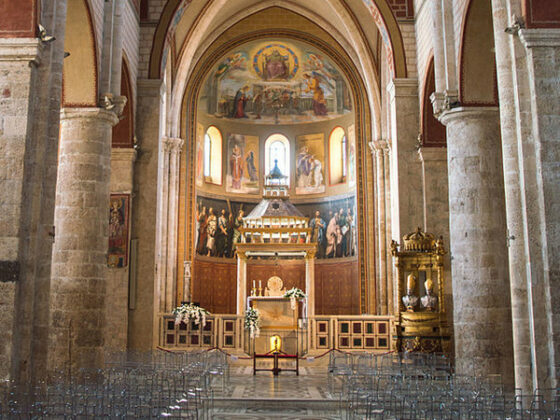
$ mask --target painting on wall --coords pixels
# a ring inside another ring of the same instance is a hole
[[[108,267],[119,268],[126,267],[128,262],[128,243],[129,209],[130,194],[111,194],[110,200],[109,217],[109,234]]]
[[[349,187],[354,187],[356,183],[356,150],[355,131],[355,127],[353,124],[348,127],[348,181]]]
[[[325,154],[324,147],[324,135],[321,133],[298,136],[296,140],[296,157],[295,161],[296,177],[296,194],[316,194],[325,192],[324,169],[324,158]]]
[[[208,257],[231,258],[235,256],[236,246],[241,240],[241,234],[239,230],[243,223],[243,219],[253,210],[256,204],[239,201],[233,201],[206,197],[198,195],[196,200],[194,245],[197,255]],[[311,230],[312,240],[317,243],[317,258],[340,258],[355,257],[357,253],[357,233],[356,228],[357,222],[355,193],[336,200],[327,200],[311,203],[296,203],[296,207],[304,216],[309,218],[309,226]]]
[[[225,55],[216,65],[206,81],[204,92],[201,98],[201,106],[208,114],[223,118],[251,120],[252,123],[293,123],[323,120],[336,117],[351,111],[352,107],[346,82],[333,62],[313,47],[303,43],[291,40],[272,39],[249,42]]]
[[[195,181],[197,186],[202,186],[203,184],[204,155],[204,126],[198,122],[196,132],[196,143],[195,148],[196,158]]]
[[[357,234],[356,227],[357,223],[355,209],[356,209],[355,196],[353,195],[342,199],[296,206],[305,216],[309,217],[309,227],[312,228],[311,237],[312,241],[317,242],[317,258],[335,258],[352,257],[357,255]]]
[[[243,218],[255,207],[255,203],[246,203],[227,200],[214,199],[201,196],[197,196],[196,202],[195,219],[195,246],[196,254],[203,256],[227,258],[233,258],[236,254],[236,244],[241,241],[241,234],[238,229],[243,225]]]
[[[228,138],[227,153],[227,165],[226,192],[252,194],[259,194],[259,138],[256,136],[247,136],[239,134],[229,134]]]

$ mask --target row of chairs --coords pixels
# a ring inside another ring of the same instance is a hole
[[[221,380],[222,390],[229,384],[229,369],[227,357],[224,353],[215,350],[208,352],[171,353],[161,351],[144,353],[132,352],[118,352],[107,355],[105,368],[101,369],[82,369],[77,372],[57,372],[44,381],[31,386],[27,384],[5,383],[0,388],[0,418],[20,419],[117,418],[125,419],[148,418],[204,419],[210,418],[213,405],[213,388],[217,379]]]
[[[372,419],[489,419],[551,419],[560,420],[560,389],[537,390],[531,395],[523,395],[519,392],[505,394],[500,375],[476,376],[460,375],[453,373],[449,359],[444,355],[436,354],[398,353],[379,355],[365,353],[355,354],[332,352],[329,367],[329,378],[332,390],[340,393],[341,411],[347,418]]]

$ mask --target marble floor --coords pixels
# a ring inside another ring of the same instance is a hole
[[[230,370],[230,376],[229,385],[222,389],[221,381],[215,381],[213,388],[214,392],[214,405],[212,418],[217,420],[236,419],[340,419],[339,396],[336,391],[336,387],[329,386],[326,366],[306,367],[300,367],[299,377],[293,372],[282,372],[277,376],[273,376],[271,372],[258,372],[254,376],[252,366],[233,366]]]

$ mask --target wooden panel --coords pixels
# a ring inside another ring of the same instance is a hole
[[[0,37],[35,37],[36,33],[37,0],[16,1],[12,0],[2,0],[0,3]]]
[[[194,261],[193,280],[193,301],[198,303],[212,313],[223,314],[235,314],[236,300],[236,266],[235,261],[227,262],[217,261],[210,259],[198,258]]]
[[[560,1],[556,0],[524,0],[523,7],[523,11],[527,28],[560,28]]]
[[[345,261],[323,261],[315,265],[316,310],[316,315],[337,315],[360,314],[360,295],[358,269],[359,269],[357,259],[352,259]]]
[[[315,260],[316,315],[339,315],[360,314],[359,268],[357,257],[347,259]],[[236,306],[236,294],[237,270],[236,261],[202,257],[197,257],[194,262],[193,273],[193,300],[213,313],[224,314],[234,314]],[[266,261],[249,260],[247,267],[247,294],[248,296],[254,279],[258,288],[258,281],[261,280],[264,288],[268,279],[273,276],[279,276],[284,282],[284,287],[288,288],[297,287],[305,291],[305,264],[304,260],[296,261],[279,261],[278,263]]]

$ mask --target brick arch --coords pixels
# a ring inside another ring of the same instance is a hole
[[[364,5],[370,13],[375,24],[378,28],[380,32],[382,41],[386,50],[388,63],[392,75],[397,78],[407,78],[406,61],[403,38],[398,24],[388,0],[362,0]],[[166,45],[172,40],[175,29],[185,11],[190,3],[188,0],[169,0],[166,4],[161,14],[154,36],[150,55],[148,77],[156,80],[161,77],[162,63],[165,57]]]

